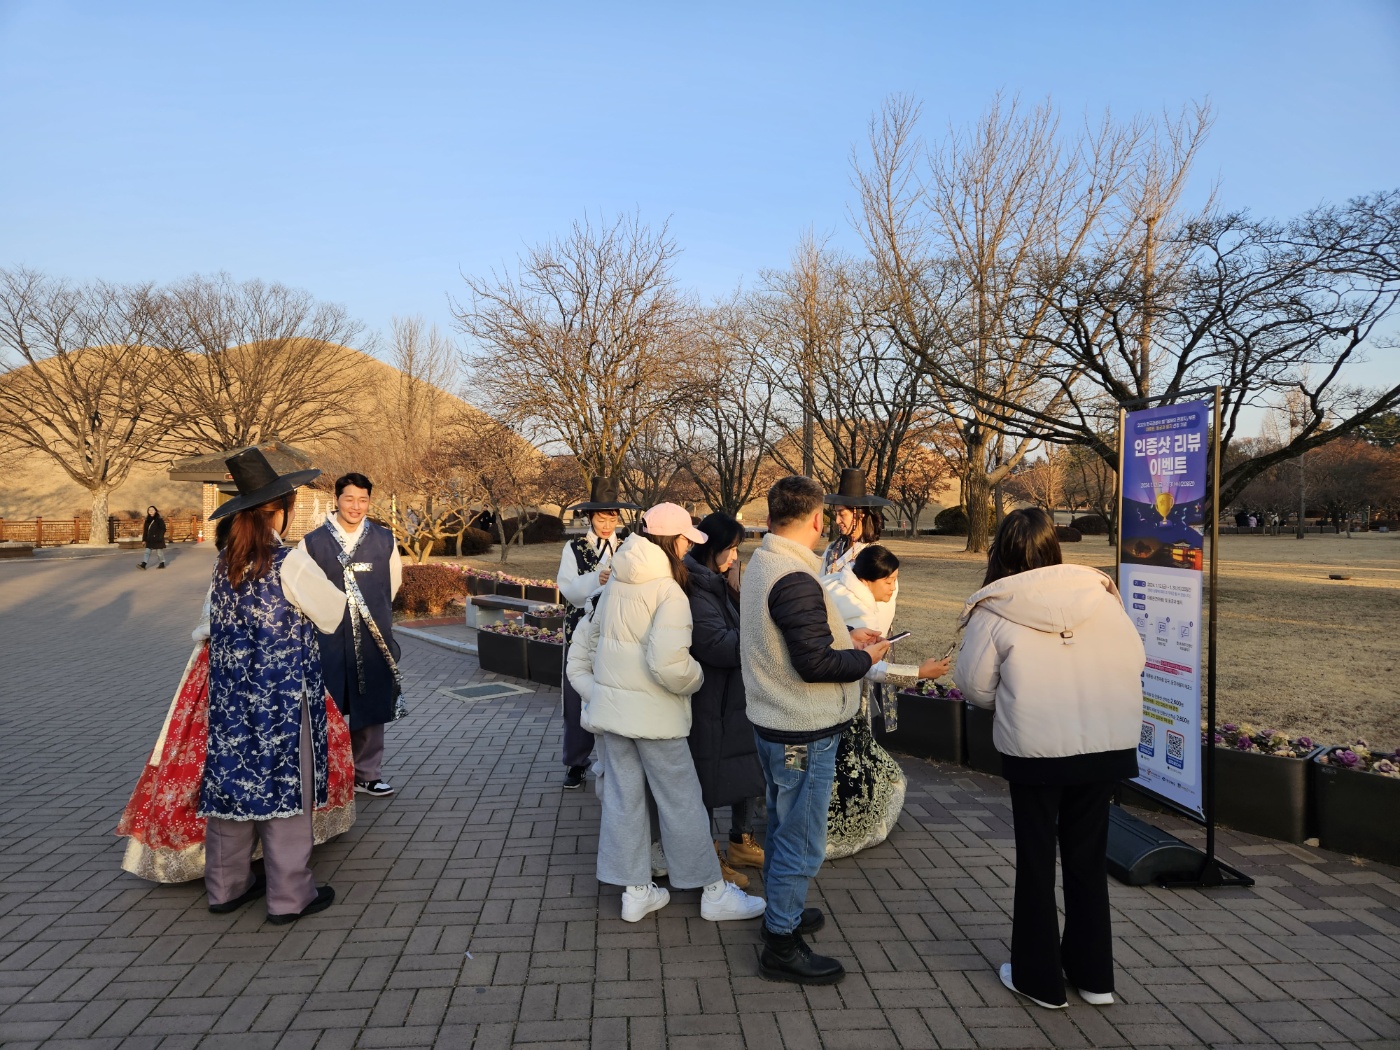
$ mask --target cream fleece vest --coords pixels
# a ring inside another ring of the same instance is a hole
[[[812,577],[824,599],[825,613],[833,638],[833,649],[850,649],[854,646],[837,610],[820,585],[821,559],[796,542],[768,533],[746,567],[741,582],[741,659],[748,717],[754,725],[782,731],[812,731],[829,728],[852,720],[860,705],[860,683],[809,683],[802,680],[793,668],[784,637],[768,611],[769,594],[779,579],[799,571]]]

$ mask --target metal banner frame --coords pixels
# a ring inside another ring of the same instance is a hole
[[[1135,783],[1132,788],[1205,828],[1206,841],[1200,869],[1194,877],[1166,880],[1160,884],[1168,889],[1214,886],[1253,886],[1254,880],[1215,856],[1215,820],[1216,758],[1215,751],[1218,601],[1220,436],[1221,387],[1217,385],[1175,392],[1171,394],[1120,402],[1118,426],[1119,452],[1116,484],[1115,583],[1121,578],[1121,558],[1123,535],[1123,481],[1127,410],[1209,394],[1213,397],[1210,431],[1210,549],[1205,729],[1209,745],[1202,745],[1206,755],[1202,785],[1205,819],[1154,791]]]

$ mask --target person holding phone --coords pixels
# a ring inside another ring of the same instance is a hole
[[[895,703],[893,696],[879,694],[880,686],[889,685],[892,691],[912,686],[920,679],[936,678],[948,672],[950,660],[929,658],[917,664],[900,664],[882,660],[872,665],[862,682],[860,711],[841,736],[836,763],[836,775],[828,814],[827,859],[843,858],[884,841],[897,822],[905,796],[906,781],[899,763],[875,741],[871,724],[870,695],[875,691],[887,732],[893,730]],[[823,577],[823,586],[848,629],[888,633],[893,615],[893,596],[898,583],[899,559],[887,548],[877,543],[863,546],[854,559],[840,571]],[[886,640],[892,643],[908,635]]]
[[[765,780],[768,819],[763,876],[768,899],[759,969],[766,979],[807,984],[832,984],[845,977],[840,961],[814,953],[804,939],[825,925],[820,909],[805,907],[808,886],[826,856],[827,818],[840,736],[860,707],[860,681],[890,648],[874,631],[849,632],[820,582],[821,562],[813,551],[823,538],[823,487],[806,476],[790,476],[776,481],[767,494],[769,531],[750,560],[740,587],[740,656],[748,714]]]

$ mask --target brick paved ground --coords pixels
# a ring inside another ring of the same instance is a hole
[[[843,1047],[1400,1046],[1400,880],[1396,871],[1226,833],[1229,858],[1258,877],[1257,889],[1177,892],[1114,887],[1120,1003],[1104,1010],[1077,1003],[1059,1014],[1023,1006],[999,985],[993,967],[1007,957],[1012,849],[1006,795],[998,781],[910,761],[909,806],[891,843],[824,869],[815,887],[833,922],[816,939],[852,971],[840,987],[804,990],[757,978],[754,924],[716,926],[698,918],[697,892],[683,892],[654,920],[623,924],[616,891],[592,879],[598,807],[591,794],[560,792],[554,691],[468,705],[442,690],[484,678],[471,658],[414,640],[404,645],[412,718],[390,728],[387,770],[400,794],[363,803],[356,828],[316,852],[317,874],[340,894],[333,909],[287,928],[266,925],[257,905],[230,916],[210,916],[199,883],[160,888],[120,872],[115,822],[152,743],[184,659],[210,561],[208,552],[176,548],[169,571],[135,572],[137,555],[0,567],[0,770],[6,792],[0,815],[0,1044],[9,1047],[500,1047],[511,1046],[839,1048]]]

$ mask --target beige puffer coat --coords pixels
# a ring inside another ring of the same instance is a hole
[[[952,677],[969,702],[997,711],[992,739],[1002,754],[1031,758],[1063,757],[1136,748],[1142,714],[1141,674],[1146,661],[1142,642],[1121,603],[1115,584],[1104,573],[1086,566],[1063,563],[1005,577],[970,595],[963,614],[966,630]]]
[[[581,724],[592,733],[606,732],[635,739],[674,739],[687,737],[691,727],[690,696],[703,684],[703,671],[690,652],[692,625],[690,601],[672,575],[666,554],[642,535],[633,535],[624,542],[612,560],[612,576],[602,590],[595,609],[577,627],[569,650],[567,674],[583,700]]]

